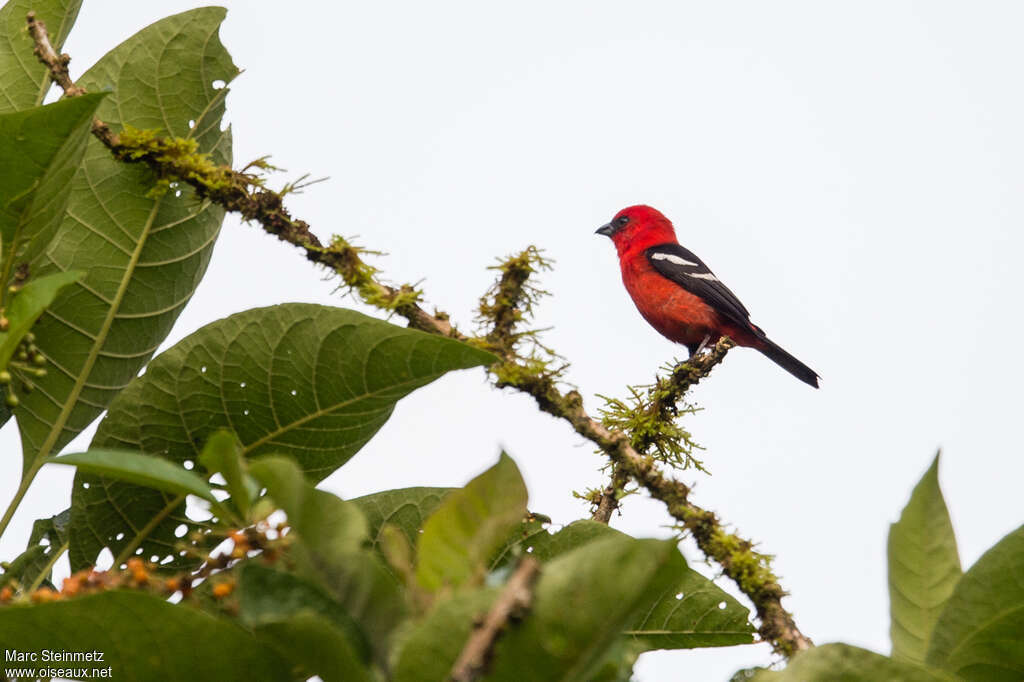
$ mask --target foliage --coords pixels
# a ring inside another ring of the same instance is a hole
[[[580,394],[557,390],[565,364],[522,325],[545,292],[530,278],[551,265],[534,246],[500,262],[496,284],[479,300],[479,336],[462,336],[442,313],[424,314],[418,287],[384,285],[362,257],[371,252],[336,236],[325,247],[280,204],[283,192],[270,192],[258,172],[272,169],[262,159],[240,171],[231,170],[231,131],[222,128],[227,83],[239,72],[217,36],[224,10],[207,7],[162,19],[113,48],[76,82],[89,93],[42,106],[53,73],[32,57],[34,38],[23,27],[29,10],[47,25],[58,52],[80,9],[75,0],[11,0],[0,9],[0,384],[5,398],[0,420],[16,419],[23,447],[21,484],[0,521],[1,535],[44,464],[76,466],[69,510],[35,523],[24,553],[0,565],[0,638],[6,651],[97,650],[106,660],[76,660],[56,676],[85,677],[83,670],[110,668],[115,679],[445,680],[478,639],[485,617],[508,612],[480,654],[476,675],[495,680],[626,680],[642,651],[751,644],[758,633],[745,606],[685,562],[677,540],[636,539],[595,521],[577,520],[551,533],[548,518],[528,508],[529,494],[518,466],[507,453],[462,487],[396,489],[345,501],[315,485],[354,458],[391,416],[396,401],[450,372],[486,366],[497,385],[525,389],[548,411],[604,431],[602,448],[631,447],[667,487],[653,460],[674,467],[699,466],[689,434],[676,420],[691,411],[682,395],[722,359],[729,346],[675,368],[629,401],[609,401],[603,425],[584,416]],[[1018,640],[1024,596],[1016,569],[1024,558],[1024,530],[1011,534],[962,575],[935,463],[889,536],[894,659],[840,644],[803,651],[784,671],[752,673],[759,679],[1017,679],[1024,671]],[[271,217],[272,232],[303,247],[309,260],[328,266],[363,300],[409,319],[411,329],[337,307],[292,303],[250,310],[211,323],[152,359],[205,272],[226,208],[251,219]],[[762,611],[758,592],[767,585],[779,613],[782,592],[765,556],[686,500],[685,486],[662,496],[672,513]],[[88,452],[60,454],[69,441],[103,414]],[[52,567],[67,552],[74,573],[56,586]],[[4,658],[0,670],[10,676],[27,661]],[[104,551],[114,558],[108,572],[92,568]],[[524,587],[515,580],[526,567],[539,574]],[[116,148],[101,141],[100,129],[118,137]]]
[[[756,682],[779,682],[815,680],[840,680],[855,682],[872,680],[941,681],[955,680],[976,681],[1017,680],[1024,677],[1024,648],[1019,637],[1024,630],[1024,585],[1020,568],[1024,563],[1024,526],[1010,533],[988,551],[963,574],[948,512],[938,482],[939,455],[915,488],[898,522],[890,526],[888,558],[893,651],[891,658],[843,643],[820,646],[797,655],[784,671],[740,673],[733,679],[752,679]]]

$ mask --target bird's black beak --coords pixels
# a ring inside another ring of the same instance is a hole
[[[611,223],[609,223],[602,226],[596,230],[595,234],[611,237],[614,231],[614,229]]]

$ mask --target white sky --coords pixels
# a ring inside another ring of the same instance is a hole
[[[738,295],[773,338],[823,375],[822,390],[811,390],[753,351],[738,349],[693,396],[707,411],[686,420],[715,475],[682,477],[698,483],[694,501],[719,513],[776,559],[798,625],[818,643],[841,640],[888,652],[885,534],[939,445],[944,449],[941,477],[966,565],[1024,518],[1024,458],[1017,431],[1024,364],[1014,345],[1024,334],[1020,313],[1024,92],[1020,86],[1022,4],[1010,2],[730,2],[521,2],[499,8],[494,3],[448,2],[329,3],[233,1],[221,36],[244,73],[233,85],[228,105],[238,163],[269,153],[293,177],[304,172],[332,178],[289,203],[323,238],[338,232],[391,254],[377,262],[396,283],[424,279],[428,299],[467,328],[494,258],[536,243],[558,262],[542,283],[554,293],[540,311],[540,325],[555,325],[546,340],[574,363],[569,375],[596,411],[595,393],[623,396],[626,384],[648,382],[659,365],[686,352],[661,338],[641,320],[622,289],[612,245],[592,232],[628,203],[650,203],[674,219],[681,242],[701,256]],[[588,512],[569,492],[601,484],[600,459],[567,425],[538,413],[526,396],[490,389],[478,370],[449,376],[403,401],[382,433],[324,486],[346,498],[390,487],[460,484],[493,462],[501,446],[516,458],[529,484],[532,508],[566,523]],[[207,276],[168,343],[226,314],[282,301],[307,301],[350,306],[292,249],[229,217]],[[68,45],[74,76],[130,33],[165,15],[195,6],[183,0],[152,3],[87,0]],[[726,680],[737,668],[773,660],[766,645],[643,656],[636,679]],[[23,545],[32,519],[58,512],[66,504],[71,472],[46,470],[40,477],[0,549],[9,558]],[[659,505],[633,496],[612,525],[639,536],[665,535],[669,518]],[[13,422],[1,433],[0,499],[12,493],[21,463]],[[710,574],[693,547],[685,548],[692,565]]]

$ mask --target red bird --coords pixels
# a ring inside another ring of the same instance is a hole
[[[698,257],[678,243],[672,223],[660,211],[648,206],[639,205],[624,208],[607,224],[598,229],[596,233],[610,237],[617,248],[624,285],[642,316],[660,333],[670,340],[687,346],[692,356],[726,335],[738,345],[756,349],[800,380],[817,388],[819,376],[814,371],[770,340],[762,330],[750,321],[747,309]]]

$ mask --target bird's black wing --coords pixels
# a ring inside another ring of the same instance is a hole
[[[652,267],[660,274],[682,286],[685,290],[700,298],[722,315],[744,327],[758,330],[749,320],[749,312],[739,300],[695,254],[678,244],[667,243],[647,249],[646,256]]]

